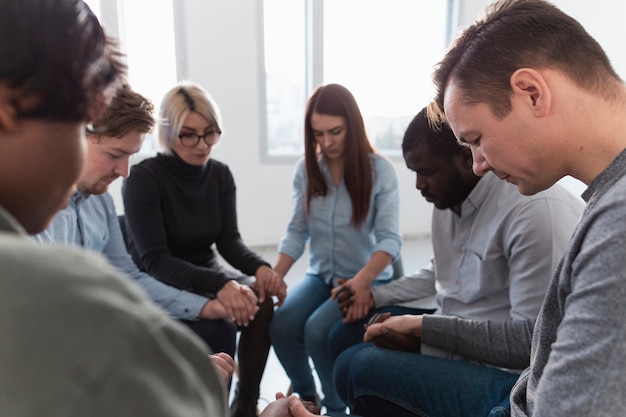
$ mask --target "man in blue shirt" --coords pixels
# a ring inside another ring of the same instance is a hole
[[[217,299],[211,300],[203,296],[167,285],[138,269],[126,248],[112,197],[107,191],[109,186],[116,178],[129,176],[129,157],[139,151],[145,136],[154,128],[153,107],[151,102],[125,85],[118,89],[111,105],[103,117],[94,122],[88,135],[86,164],[77,183],[78,190],[72,196],[67,206],[55,216],[47,229],[35,237],[38,241],[75,245],[104,255],[113,266],[139,284],[152,300],[168,312],[172,317],[185,323],[205,341],[214,352],[227,352],[231,357],[235,354],[236,326],[232,321],[227,319],[226,311]]]

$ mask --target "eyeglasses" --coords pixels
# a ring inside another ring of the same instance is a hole
[[[181,140],[181,144],[185,147],[191,148],[196,147],[199,143],[201,139],[209,146],[215,145],[218,141],[221,134],[221,130],[211,130],[203,135],[199,135],[195,133],[185,133],[179,134],[178,138]]]

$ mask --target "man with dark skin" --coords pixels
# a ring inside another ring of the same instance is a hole
[[[477,176],[472,170],[472,152],[458,144],[453,132],[445,125],[430,125],[424,108],[411,122],[404,135],[403,153],[407,167],[415,173],[415,186],[425,199],[434,205],[432,227],[433,258],[428,266],[407,277],[371,289],[371,307],[378,307],[369,314],[379,322],[363,330],[363,323],[336,325],[331,336],[331,346],[339,356],[335,365],[335,380],[344,399],[353,407],[355,393],[363,392],[358,383],[373,379],[386,386],[395,386],[393,379],[371,364],[375,355],[386,355],[389,351],[371,347],[365,342],[340,353],[346,347],[363,340],[380,347],[411,352],[403,359],[421,365],[418,378],[412,383],[420,394],[426,415],[488,414],[489,410],[473,409],[464,405],[457,410],[455,401],[429,401],[449,383],[450,375],[457,375],[458,385],[463,380],[484,381],[485,392],[507,394],[519,371],[529,363],[531,332],[553,269],[562,255],[583,207],[581,201],[559,185],[532,197],[521,196],[514,186],[499,181],[495,175]],[[410,322],[421,329],[421,334],[404,334],[391,325],[397,322]],[[362,375],[352,386],[348,385],[348,375]],[[422,314],[422,309],[435,308],[434,314]]]

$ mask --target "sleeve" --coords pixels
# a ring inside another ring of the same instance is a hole
[[[230,171],[227,167],[222,180],[224,182],[225,188],[225,193],[223,197],[223,216],[220,235],[216,241],[216,246],[219,252],[222,256],[229,264],[243,273],[252,276],[260,266],[265,265],[270,266],[270,264],[264,260],[245,245],[238,229],[236,198],[236,188],[234,180]]]
[[[213,367],[207,346],[184,325],[172,319],[146,297],[140,289],[112,267],[106,259],[98,254],[72,248],[44,247],[20,238],[1,241],[0,264],[3,268],[2,290],[0,294],[0,326],[5,336],[1,342],[0,368],[4,378],[12,383],[2,385],[2,415],[12,416],[61,415],[67,417],[119,417],[142,416],[161,417],[182,416],[191,417],[226,416],[227,408],[225,384]],[[43,319],[45,323],[33,336],[33,330]]]
[[[159,178],[142,165],[136,165],[131,170],[131,174],[124,182],[123,191],[127,228],[139,261],[144,269],[154,277],[167,284],[202,294],[217,294],[227,281],[234,279],[222,271],[195,265],[173,255],[169,250],[161,202],[166,197],[163,190],[159,185]]]
[[[516,208],[512,213],[502,231],[504,241],[503,246],[507,254],[510,286],[509,293],[511,308],[510,316],[513,320],[536,319],[545,295],[545,291],[556,268],[567,246],[577,220],[574,216],[571,222],[562,222],[559,218],[565,215],[565,210],[569,210],[562,201],[547,197],[531,199]]]
[[[626,398],[623,394],[626,380],[626,273],[624,251],[626,247],[626,221],[624,192],[622,188],[614,200],[595,208],[576,238],[572,252],[567,254],[571,261],[571,271],[562,271],[565,276],[570,275],[572,280],[561,280],[557,294],[548,293],[550,314],[563,316],[555,331],[556,339],[552,339],[552,329],[537,334],[536,339],[541,348],[550,349],[549,355],[533,357],[532,378],[540,378],[536,388],[533,416],[581,417],[586,416],[621,416],[626,408]],[[538,331],[545,327],[538,320]],[[535,376],[535,369],[541,369],[541,374]],[[556,320],[542,317],[546,322]]]
[[[283,253],[295,260],[298,260],[304,252],[306,242],[309,238],[309,230],[306,215],[306,178],[304,161],[302,158],[296,165],[294,172],[293,181],[292,200],[291,217],[285,235],[279,244],[278,252]]]
[[[458,317],[434,315],[424,315],[422,325],[422,343],[424,343],[473,360],[490,365],[512,369],[523,369],[529,365],[531,343],[534,320],[487,321],[464,319]]]
[[[384,285],[372,286],[371,291],[377,308],[380,307],[418,300],[435,295],[436,293],[434,268],[432,258],[428,266],[416,272],[409,277],[402,277],[389,283]]]
[[[150,299],[170,313],[173,318],[191,320],[197,319],[202,308],[209,299],[202,296],[172,287],[139,270],[129,254],[125,245],[112,199],[108,196],[106,200],[106,210],[108,214],[109,240],[102,253],[118,271],[133,279],[147,294]]]
[[[374,205],[373,209],[375,210],[374,233],[376,241],[373,251],[383,251],[390,255],[394,261],[400,256],[401,244],[402,239],[399,230],[399,189],[397,175],[393,166],[387,159],[375,154],[374,158],[375,164],[375,187],[376,193],[374,197]]]

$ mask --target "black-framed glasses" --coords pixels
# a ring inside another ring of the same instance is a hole
[[[198,145],[201,139],[209,146],[215,145],[218,141],[221,134],[221,130],[211,130],[203,135],[199,135],[195,133],[189,132],[179,134],[178,137],[181,141],[181,144],[185,147],[192,148]]]

